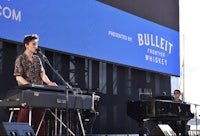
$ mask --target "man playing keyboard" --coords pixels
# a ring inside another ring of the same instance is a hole
[[[23,42],[24,42],[25,49],[24,53],[18,56],[15,62],[14,75],[18,84],[19,85],[23,85],[31,83],[37,84],[41,84],[45,83],[50,86],[56,86],[58,85],[54,82],[50,81],[47,75],[46,74],[40,59],[39,56],[34,54],[35,52],[36,54],[36,50],[38,47],[38,43],[39,37],[36,35],[30,35],[25,37]],[[32,109],[33,129],[36,131],[38,127],[43,115],[45,111],[45,109],[41,108],[34,108]],[[27,108],[22,108],[21,106],[19,113],[18,112],[17,122],[28,122],[29,109]],[[44,136],[45,134],[45,124],[44,119],[43,121],[38,134],[40,136]]]

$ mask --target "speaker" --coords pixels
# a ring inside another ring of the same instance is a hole
[[[151,136],[176,136],[176,134],[169,125],[165,124],[158,124],[158,126],[157,126],[151,130],[150,134],[148,135]]]
[[[0,135],[5,136],[35,136],[35,134],[33,130],[29,125],[28,123],[14,122],[4,122],[0,123]]]

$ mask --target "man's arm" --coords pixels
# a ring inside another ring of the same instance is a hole
[[[30,83],[21,76],[16,76],[16,82],[17,80],[18,84],[23,85]]]
[[[51,86],[56,86],[58,85],[54,82],[50,81],[48,77],[45,72],[44,70],[41,74],[41,77],[44,82],[48,85]]]

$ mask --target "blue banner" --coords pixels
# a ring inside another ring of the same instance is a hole
[[[120,64],[143,69],[167,74],[171,75],[180,76],[179,32],[160,25],[113,7],[95,0],[62,0],[58,1],[54,0],[46,0],[36,1],[30,0],[26,1],[8,0],[0,0],[0,38],[2,38],[22,42],[25,35],[34,34],[38,34],[40,38],[39,43],[40,46],[82,56]]]

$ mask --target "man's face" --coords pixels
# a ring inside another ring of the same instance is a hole
[[[181,94],[180,92],[176,91],[174,91],[174,96],[175,98],[179,98]]]
[[[33,40],[29,42],[29,43],[25,45],[27,50],[31,52],[31,53],[35,53],[37,48],[38,48],[38,40],[37,39],[33,39]]]

